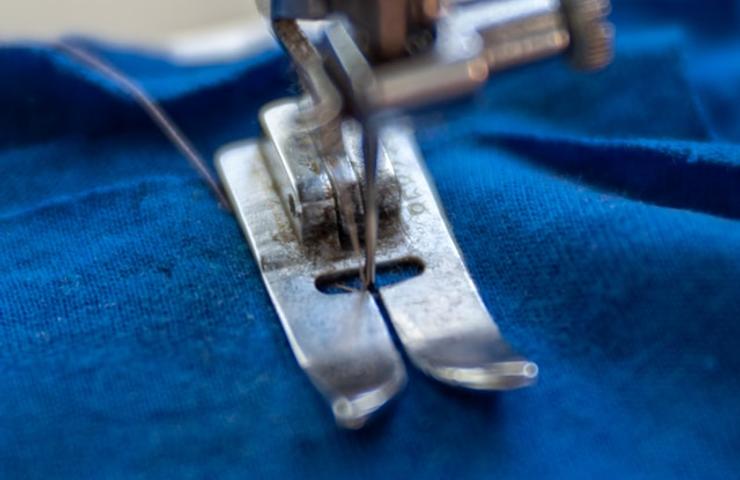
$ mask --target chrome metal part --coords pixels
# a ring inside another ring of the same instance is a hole
[[[273,102],[265,106],[260,115],[260,122],[269,142],[263,142],[261,146],[281,201],[300,241],[307,244],[318,244],[327,249],[346,249],[352,245],[348,241],[352,234],[353,222],[358,226],[364,224],[365,212],[363,194],[365,179],[365,169],[361,148],[361,125],[349,116],[339,123],[338,133],[340,144],[327,153],[323,153],[315,143],[315,130],[309,126],[304,125],[304,117],[299,101],[288,99]],[[377,174],[378,208],[381,224],[392,221],[398,212],[400,200],[400,187],[387,153],[381,145],[378,157]]]
[[[275,33],[295,63],[306,92],[311,100],[305,119],[315,130],[313,136],[322,157],[332,158],[341,142],[339,124],[344,114],[354,115],[362,124],[364,170],[364,218],[365,280],[368,287],[374,283],[377,242],[376,168],[378,152],[377,117],[388,111],[433,103],[471,92],[483,84],[493,72],[569,51],[574,63],[581,68],[598,69],[611,61],[611,28],[604,20],[609,11],[609,0],[479,0],[454,2],[448,10],[441,8],[439,0],[272,0],[272,16]],[[325,32],[324,52],[318,52],[300,31],[295,18],[329,17],[329,13],[343,16],[331,21]],[[434,40],[416,50],[409,46],[416,28],[429,35],[434,31]],[[335,183],[342,176],[337,164],[330,161],[328,165]],[[343,209],[339,216],[343,216],[351,210]]]
[[[377,160],[377,199],[380,224],[381,229],[398,215],[401,202],[401,189],[393,167],[391,163],[387,149],[381,143]],[[362,127],[358,121],[348,118],[342,123],[342,134],[344,141],[345,154],[357,173],[358,182],[362,185],[365,181],[365,172],[361,141],[362,137],[361,131]]]
[[[324,66],[324,62],[322,57],[305,35],[295,20],[279,20],[273,22],[273,28],[277,38],[293,61],[305,92],[304,100],[300,103],[302,107],[300,121],[303,128],[309,131],[321,154],[330,154],[341,145],[341,139],[339,131],[344,105],[344,99],[330,78]]]
[[[365,290],[333,295],[321,294],[316,285],[324,280],[347,276],[357,271],[357,261],[350,251],[327,247],[325,243],[301,241],[289,219],[280,185],[268,166],[273,161],[263,155],[270,140],[261,143],[245,143],[226,148],[218,156],[217,163],[221,176],[249,242],[298,362],[330,403],[338,422],[344,426],[357,427],[399,391],[405,380],[404,369],[372,295]],[[537,367],[513,351],[504,340],[483,303],[468,273],[425,172],[410,129],[398,123],[379,128],[378,137],[390,165],[384,168],[393,171],[401,186],[397,216],[389,218],[378,239],[376,256],[379,266],[390,266],[411,262],[424,268],[420,275],[397,284],[379,287],[378,293],[404,348],[415,365],[435,379],[452,385],[481,390],[502,390],[521,387],[532,383],[537,375]],[[272,109],[285,113],[292,101],[278,102],[262,115],[270,119]],[[357,128],[344,130],[350,144],[359,143]],[[292,102],[293,115],[297,115],[297,104]]]
[[[444,15],[439,17],[435,26],[435,38],[429,47],[413,55],[393,57],[379,64],[362,63],[363,52],[342,21],[335,21],[326,31],[328,66],[350,104],[363,105],[366,111],[412,107],[444,100],[472,92],[486,82],[491,74],[566,52],[578,68],[593,70],[605,67],[612,59],[613,27],[605,20],[610,10],[608,0],[486,0],[454,3]]]
[[[405,54],[409,35],[420,28],[431,25],[441,12],[440,0],[271,0],[270,16],[273,20],[290,19],[324,19],[332,15],[345,17],[351,22],[357,33],[357,41],[364,54],[375,60],[381,60],[398,57]]]
[[[570,38],[560,2],[556,0],[506,0],[508,1],[487,2],[478,6],[459,9],[456,14],[451,16],[450,20],[458,30],[473,27],[483,40],[484,46],[483,55],[491,72],[503,70],[558,54],[565,51],[570,46]]]
[[[217,166],[298,363],[329,402],[337,422],[345,427],[357,428],[401,390],[406,380],[405,368],[380,311],[385,311],[412,363],[430,376],[447,384],[477,390],[505,390],[530,385],[538,376],[538,367],[515,352],[505,341],[486,308],[466,268],[425,170],[410,129],[387,117],[398,109],[429,104],[473,91],[495,72],[559,54],[567,54],[578,68],[599,69],[611,61],[613,29],[605,19],[609,11],[609,0],[332,0],[262,0],[271,3],[270,17],[277,37],[293,60],[305,91],[305,97],[274,102],[262,111],[261,120],[266,139],[229,146],[218,155]],[[421,275],[372,291],[376,264],[381,267],[411,263],[420,267]],[[319,285],[362,271],[366,289],[333,295],[320,292]],[[303,34],[296,19],[329,19],[322,45],[318,49]],[[365,269],[359,269],[358,255],[365,248]]]
[[[377,109],[406,107],[435,102],[471,92],[487,81],[491,73],[559,54],[566,51],[570,44],[570,38],[559,0],[499,0],[459,3],[437,22],[437,36],[433,48],[412,58],[389,62],[377,68],[375,73],[377,86],[369,102]]]
[[[610,0],[562,0],[564,10],[572,39],[572,47],[570,53],[571,60],[575,67],[586,70],[598,70],[611,63],[613,56],[614,30],[613,25],[605,20],[611,10]]]
[[[299,240],[303,242],[320,242],[328,248],[339,248],[339,227],[334,196],[331,181],[322,164],[322,156],[315,144],[311,132],[301,127],[299,105],[295,102],[274,103],[262,110],[260,117],[263,130],[270,141],[263,144],[262,148],[281,200]]]
[[[498,328],[481,299],[466,267],[423,166],[411,129],[395,126],[381,131],[381,140],[388,152],[402,187],[401,221],[397,235],[381,239],[379,247],[380,264],[412,258],[420,262],[424,268],[423,274],[403,282],[380,288],[380,295],[393,325],[407,353],[415,365],[432,377],[447,384],[478,390],[505,390],[526,386],[534,382],[538,373],[538,367],[514,351],[503,339]]]
[[[363,290],[340,295],[327,295],[317,290],[316,281],[321,274],[349,267],[347,256],[340,250],[307,247],[302,244],[291,225],[274,185],[259,144],[254,141],[228,146],[217,155],[217,166],[240,223],[245,232],[265,283],[297,361],[329,403],[338,424],[348,428],[359,428],[404,386],[406,379],[405,369],[371,293]]]

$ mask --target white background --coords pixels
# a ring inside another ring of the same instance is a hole
[[[246,24],[257,17],[255,0],[0,0],[0,36],[7,38],[31,38],[48,39],[64,34],[85,34],[112,40],[141,43],[162,43],[186,34],[203,32],[225,26]]]

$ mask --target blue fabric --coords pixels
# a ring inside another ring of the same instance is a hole
[[[391,412],[362,432],[342,432],[295,362],[236,221],[218,207],[198,177],[133,102],[103,78],[44,45],[9,45],[0,49],[0,427],[0,478],[541,478],[732,478],[740,467],[740,15],[739,2],[727,0],[615,0],[615,18],[619,32],[617,59],[610,69],[592,76],[572,72],[559,60],[498,76],[476,98],[418,115],[419,140],[464,254],[485,301],[510,341],[541,365],[541,380],[535,388],[499,395],[470,395],[439,386],[415,372]],[[274,52],[226,64],[184,68],[145,52],[91,45],[156,96],[201,150],[210,155],[224,143],[259,134],[256,113],[264,102],[297,91],[286,62]]]

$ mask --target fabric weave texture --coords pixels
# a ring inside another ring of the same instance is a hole
[[[464,393],[440,386],[409,367],[409,385],[385,415],[361,432],[345,432],[334,426],[329,410],[296,364],[236,219],[218,207],[206,186],[133,101],[107,80],[44,44],[9,44],[0,50],[0,478],[424,478],[734,478],[740,468],[740,11],[740,2],[725,0],[613,0],[619,41],[614,65],[592,76],[571,71],[562,60],[548,61],[497,76],[475,97],[417,114],[418,140],[463,253],[485,302],[510,342],[541,366],[540,382],[533,388],[493,395]],[[131,76],[160,103],[209,158],[223,144],[258,135],[257,112],[264,102],[298,92],[290,67],[278,51],[217,65],[181,66],[152,53],[88,42],[89,47]]]

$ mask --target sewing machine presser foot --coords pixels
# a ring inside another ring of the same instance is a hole
[[[394,284],[379,285],[374,293],[360,288],[337,294],[322,293],[321,287],[357,274],[363,263],[356,253],[357,232],[363,223],[362,187],[363,183],[359,125],[349,117],[341,123],[342,149],[330,159],[321,156],[302,124],[300,101],[288,99],[265,106],[260,116],[266,138],[226,146],[217,156],[217,167],[297,361],[330,405],[337,422],[346,428],[358,428],[402,389],[406,381],[405,367],[382,312],[386,312],[389,321],[410,361],[427,375],[447,385],[476,390],[506,390],[527,386],[536,380],[538,367],[515,352],[505,341],[486,308],[468,272],[423,165],[411,128],[400,120],[381,128],[378,173],[380,227],[377,260],[380,269],[412,265],[420,274]]]

